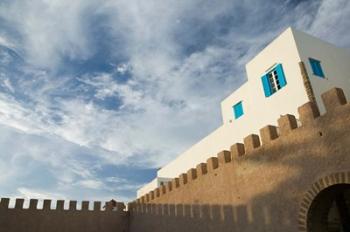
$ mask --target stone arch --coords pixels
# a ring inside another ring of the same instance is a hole
[[[346,172],[341,172],[333,173],[329,175],[325,176],[314,183],[310,188],[304,195],[302,199],[299,207],[298,222],[298,226],[299,232],[308,232],[307,223],[308,225],[308,213],[311,206],[311,205],[316,197],[324,190],[332,186],[346,184],[350,184],[350,171],[344,171]]]

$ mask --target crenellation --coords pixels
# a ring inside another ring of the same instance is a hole
[[[289,134],[292,130],[297,128],[298,126],[296,118],[294,115],[287,114],[285,115],[281,115],[279,119],[278,118],[278,122],[279,130],[281,135],[285,135]]]
[[[70,200],[69,203],[69,208],[67,208],[71,211],[76,211],[77,209],[77,201],[74,200]]]
[[[167,182],[166,186],[167,192],[173,191],[172,190],[173,186],[173,182],[172,181],[168,181],[170,182]]]
[[[154,200],[155,196],[155,193],[153,189],[152,191],[150,191],[151,200]]]
[[[197,173],[196,169],[192,168],[188,170],[187,173],[188,181],[191,181],[196,179],[197,177]]]
[[[299,120],[301,121],[302,125],[306,125],[311,124],[314,120],[320,116],[320,112],[315,102],[308,102],[299,107],[298,106]]]
[[[222,150],[224,151],[219,152],[217,156],[219,164],[219,165],[223,165],[223,164],[231,162],[232,158],[231,160],[231,152],[226,150]]]
[[[174,188],[178,188],[180,186],[179,179],[180,178],[174,178],[172,181],[172,185]]]
[[[87,201],[82,201],[82,205],[81,210],[84,211],[88,211],[89,209],[89,202]]]
[[[9,208],[9,204],[10,200],[9,198],[1,198],[0,205],[0,209],[8,209]]]
[[[36,210],[37,208],[38,203],[38,199],[30,199],[29,204],[29,209],[32,210]]]
[[[90,203],[90,201],[81,201],[81,209],[79,210],[77,206],[77,201],[71,200],[67,202],[63,200],[57,200],[55,203],[56,207],[51,209],[52,200],[48,199],[41,200],[37,199],[29,199],[27,200],[20,198],[15,199],[15,204],[14,209],[19,210],[28,210],[32,212],[39,211],[57,211],[72,212],[77,211],[78,214],[81,211],[106,211],[101,208],[101,201],[95,201]],[[9,207],[11,199],[9,198],[1,198],[0,205],[0,209],[10,209]],[[122,202],[117,202],[116,207],[117,211],[124,211],[126,205]],[[42,208],[39,203],[42,202]],[[28,208],[25,207],[28,202]],[[112,208],[105,210],[114,210]],[[67,203],[67,207],[65,207],[65,203]],[[90,208],[91,205],[91,210]]]
[[[156,197],[160,197],[160,187],[159,187],[155,189],[155,195]]]
[[[207,174],[207,164],[205,163],[201,163],[196,166],[197,174],[199,176],[201,176]]]
[[[216,157],[211,157],[207,159],[207,171],[209,172],[213,170],[218,168],[219,166],[218,162],[218,158]]]
[[[46,211],[51,210],[51,200],[49,199],[44,199],[43,204],[43,210],[48,210]]]
[[[244,141],[245,153],[249,153],[260,146],[261,145],[259,136],[255,134],[251,134],[244,138]]]
[[[245,148],[244,144],[240,143],[236,143],[234,144],[230,147],[231,155],[232,159],[234,159],[244,155],[245,153]]]
[[[321,97],[327,111],[327,112],[331,112],[332,111],[336,108],[342,105],[345,105],[347,102],[345,95],[342,89],[338,88],[332,88],[332,89],[322,94]]]
[[[64,209],[64,202],[66,201],[62,200],[57,200],[56,209],[56,210],[63,211]]]
[[[268,144],[269,143],[277,138],[278,138],[278,131],[276,126],[270,125],[268,125],[260,129],[260,135],[262,143],[262,145]]]
[[[179,175],[179,180],[181,181],[179,181],[181,186],[186,185],[188,181],[187,174],[185,173],[183,173]]]
[[[160,187],[161,189],[160,194],[161,192],[161,196],[162,195],[166,194],[167,190],[165,185],[163,183]]]
[[[23,208],[24,204],[24,199],[17,199],[19,198],[15,199],[15,209],[22,210],[24,207]]]

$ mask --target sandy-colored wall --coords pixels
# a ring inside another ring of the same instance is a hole
[[[345,102],[343,92],[339,89],[334,89],[322,95],[328,112],[320,117],[314,104],[308,103],[299,108],[299,117],[301,125],[297,124],[295,116],[285,115],[278,120],[278,128],[269,126],[262,128],[260,132],[260,136],[254,135],[247,136],[244,140],[244,144],[234,144],[230,151],[225,151],[181,175],[165,186],[160,187],[139,199],[130,205],[131,215],[130,231],[134,232],[181,231],[232,231],[249,232],[254,231],[285,232],[306,231],[306,220],[307,210],[317,192],[326,186],[335,183],[350,183],[350,104]]]
[[[101,203],[95,203],[95,209],[90,211],[88,208],[88,202],[84,202],[81,210],[76,210],[76,202],[71,202],[70,209],[64,210],[64,201],[59,201],[56,209],[50,209],[50,201],[45,201],[43,209],[37,209],[37,200],[31,200],[30,205],[28,209],[23,209],[23,199],[17,199],[16,202],[15,208],[8,208],[9,200],[10,199],[2,198],[0,204],[0,231],[3,232],[80,232],[127,232],[129,223],[128,218],[128,213],[124,211],[101,211]]]

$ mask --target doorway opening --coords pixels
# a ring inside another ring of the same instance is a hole
[[[307,232],[350,232],[350,184],[337,184],[329,187],[323,190],[316,196],[312,202],[307,215]]]

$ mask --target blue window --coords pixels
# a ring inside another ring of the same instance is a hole
[[[242,101],[239,102],[233,106],[234,115],[235,119],[238,119],[240,117],[244,114],[243,108]]]
[[[268,97],[275,93],[282,88],[287,84],[283,69],[282,64],[277,64],[273,69],[261,77],[262,82],[264,91],[266,97]]]
[[[315,59],[309,58],[309,61],[314,75],[324,78],[325,77],[322,69],[320,61],[319,61]]]

